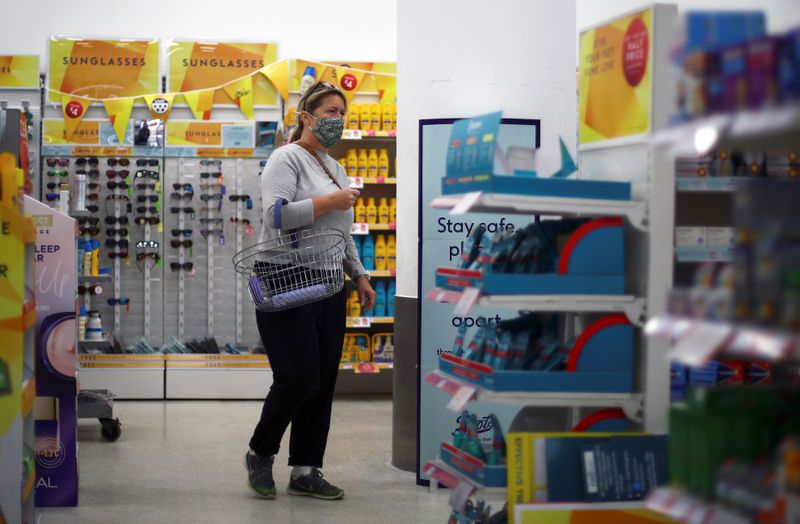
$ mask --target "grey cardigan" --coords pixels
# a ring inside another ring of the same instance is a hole
[[[260,183],[263,209],[263,226],[260,234],[259,243],[275,238],[277,234],[274,212],[275,203],[279,198],[290,202],[282,207],[282,235],[296,229],[332,229],[340,231],[346,237],[346,244],[344,256],[344,270],[354,279],[359,276],[368,274],[360,261],[356,247],[350,232],[354,219],[354,212],[352,208],[345,211],[334,210],[314,220],[314,210],[312,198],[335,192],[339,189],[323,170],[315,158],[300,146],[295,144],[288,144],[277,149],[271,154],[261,175]],[[317,152],[321,159],[343,188],[349,187],[349,180],[343,167],[326,153]]]

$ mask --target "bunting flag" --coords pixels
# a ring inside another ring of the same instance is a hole
[[[288,101],[289,91],[289,64],[287,60],[280,60],[264,67],[258,71],[271,81],[280,94],[285,103]]]
[[[124,144],[126,139],[129,121],[135,99],[132,97],[128,98],[107,99],[102,101],[120,144]]]
[[[78,97],[67,95],[62,95],[62,110],[64,115],[66,139],[71,139],[87,110],[91,104],[90,100]]]
[[[195,91],[184,93],[183,95],[192,112],[197,120],[209,120],[211,116],[211,111],[213,104],[214,94],[214,90]]]
[[[169,93],[167,94],[158,94],[146,95],[143,97],[149,108],[151,115],[154,119],[160,119],[163,121],[167,121],[171,112],[175,95],[174,93]]]
[[[384,75],[374,75],[375,80],[381,103],[396,103],[396,77]]]
[[[344,93],[347,100],[347,105],[349,106],[354,96],[360,87],[365,74],[365,72],[353,70],[345,67],[339,67],[335,68],[338,85]]]
[[[254,110],[253,81],[252,76],[247,76],[243,78],[225,86],[223,89],[250,121],[254,118]]]

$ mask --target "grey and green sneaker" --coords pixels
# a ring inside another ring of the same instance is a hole
[[[244,460],[244,465],[248,472],[248,487],[257,496],[270,499],[274,499],[276,495],[276,490],[272,472],[272,468],[274,460],[274,456],[260,456],[254,453],[248,451],[245,455]]]
[[[314,467],[310,474],[297,477],[298,478],[291,478],[288,487],[288,493],[292,495],[309,496],[316,498],[327,500],[336,500],[344,498],[344,490],[332,485],[324,479],[322,473],[318,468]]]

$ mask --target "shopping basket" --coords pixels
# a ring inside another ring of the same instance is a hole
[[[267,312],[286,310],[327,298],[339,292],[344,286],[343,259],[346,238],[341,232],[334,230],[302,230],[282,235],[281,207],[288,202],[281,199],[275,203],[275,224],[278,231],[277,237],[238,252],[233,258],[234,269],[246,280],[250,296],[257,310]]]

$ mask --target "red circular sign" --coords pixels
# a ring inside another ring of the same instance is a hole
[[[623,41],[622,52],[623,73],[628,84],[634,87],[638,86],[644,76],[646,71],[649,51],[649,37],[647,28],[644,23],[640,18],[633,19],[628,27]]]
[[[340,84],[343,89],[347,91],[351,91],[356,89],[358,82],[356,77],[352,74],[348,73],[348,74],[343,75],[340,81]]]
[[[71,101],[66,105],[65,109],[65,113],[68,117],[73,118],[79,118],[83,113],[83,106],[79,102],[75,101]]]

